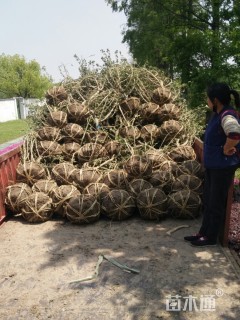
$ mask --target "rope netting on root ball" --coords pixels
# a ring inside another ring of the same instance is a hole
[[[88,223],[96,221],[102,213],[115,220],[125,219],[137,212],[136,205],[143,218],[156,220],[164,216],[168,217],[166,204],[171,202],[171,212],[176,211],[173,207],[173,196],[179,188],[187,186],[199,192],[202,171],[201,166],[197,161],[193,146],[194,138],[202,133],[196,112],[188,108],[182,94],[180,84],[168,78],[159,70],[145,66],[141,67],[128,63],[124,58],[115,62],[105,57],[103,66],[80,64],[80,75],[78,79],[66,77],[60,86],[55,86],[46,92],[46,103],[38,107],[30,106],[28,119],[31,129],[22,147],[22,158],[17,170],[17,181],[32,187],[34,193],[44,194],[52,200],[51,209],[75,223]],[[179,200],[174,198],[176,202],[188,201],[189,195],[185,191]],[[27,216],[29,208],[25,208],[24,215]],[[38,206],[34,210],[39,217]],[[196,199],[194,205],[201,206]],[[180,175],[189,175],[187,179]]]
[[[151,189],[147,189],[140,192],[137,198],[137,207],[139,210],[140,215],[143,219],[150,220],[159,220],[167,216],[167,197],[163,191],[161,189],[157,188],[149,188]]]
[[[134,214],[135,208],[135,203],[133,199],[129,193],[125,190],[120,189],[116,189],[111,191],[104,197],[101,206],[102,210],[103,208],[104,215],[113,220],[124,220],[130,217]]]
[[[34,223],[44,222],[49,220],[52,216],[53,215],[52,204],[52,199],[46,194],[42,192],[35,192],[30,195],[30,196],[26,198],[21,208],[22,217],[29,222]]]
[[[30,186],[29,186],[25,183],[17,183],[8,187],[7,186],[7,191],[5,201],[5,203],[8,209],[11,210],[12,213],[16,214],[20,213],[22,204],[23,204],[27,197],[32,194],[32,190]]]

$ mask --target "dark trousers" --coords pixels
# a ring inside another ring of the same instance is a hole
[[[228,191],[235,173],[236,167],[228,167],[230,168],[218,169],[206,169],[205,174],[204,182],[203,201],[203,216],[202,225],[199,231],[200,234],[207,237],[211,241],[217,241],[218,236],[222,225],[224,223],[226,210]]]

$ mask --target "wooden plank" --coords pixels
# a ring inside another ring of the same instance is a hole
[[[2,152],[0,156],[0,224],[5,220],[6,216],[6,209],[4,204],[5,202],[6,191],[8,186],[15,183],[16,181],[16,168],[20,160],[21,153],[21,149],[19,145],[19,143],[14,149],[10,148],[9,147],[7,152]]]

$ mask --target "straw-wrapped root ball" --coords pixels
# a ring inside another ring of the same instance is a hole
[[[178,121],[174,120],[166,120],[159,128],[159,138],[161,141],[161,145],[166,145],[170,143],[172,141],[180,136],[181,132],[183,129],[182,125]]]
[[[111,157],[115,155],[117,156],[121,156],[123,152],[123,146],[120,142],[115,140],[112,140],[108,142],[104,145],[104,147],[109,157]]]
[[[179,172],[179,167],[178,163],[172,160],[165,160],[164,162],[160,163],[159,168],[160,171],[167,171],[173,174],[173,176],[177,176]]]
[[[192,146],[186,145],[180,145],[180,146],[173,148],[168,154],[169,157],[174,161],[178,163],[182,163],[184,161],[191,160],[195,160],[196,158],[196,154]]]
[[[101,207],[104,213],[107,217],[113,220],[124,220],[130,217],[134,214],[135,210],[135,204],[134,200],[131,196],[126,190],[120,189],[115,189],[113,190],[112,190],[104,197],[102,202]]]
[[[160,167],[164,162],[169,160],[170,159],[162,150],[156,149],[152,148],[154,149],[151,149],[147,150],[146,155],[147,160],[151,162],[153,171],[158,170],[159,170]]]
[[[140,109],[140,99],[137,97],[130,97],[124,100],[120,103],[120,111],[123,112],[124,115],[131,115],[139,111]]]
[[[128,191],[132,197],[136,200],[137,196],[139,195],[141,191],[152,188],[153,187],[151,183],[143,179],[135,179],[130,182],[129,183],[128,187]]]
[[[106,149],[100,144],[96,143],[88,143],[84,145],[83,145],[76,154],[76,157],[79,163],[81,164],[87,162],[92,162],[93,160],[106,157],[107,153]]]
[[[45,222],[51,218],[53,214],[52,205],[52,200],[49,196],[42,192],[34,192],[25,200],[21,208],[22,217],[27,221],[33,223]]]
[[[148,181],[152,184],[153,188],[154,187],[162,189],[167,195],[172,189],[172,185],[174,181],[174,177],[172,173],[170,171],[156,170],[158,171],[154,171]]]
[[[74,185],[81,191],[90,184],[92,183],[96,183],[100,181],[102,177],[102,174],[97,168],[93,167],[87,167],[89,168],[76,169],[71,176],[71,178],[73,182]]]
[[[72,163],[68,162],[64,162],[56,165],[52,168],[51,176],[53,180],[55,180],[58,185],[67,184],[71,184],[73,180],[72,181],[72,176],[76,170],[76,169]]]
[[[186,173],[187,174],[191,174],[196,176],[202,179],[204,174],[204,170],[201,164],[201,163],[196,160],[184,160],[179,166],[179,173],[182,174]]]
[[[102,182],[112,189],[126,189],[126,188],[128,184],[128,179],[127,181],[128,176],[126,172],[124,170],[120,169],[113,169],[105,172],[105,173],[103,176]]]
[[[52,157],[63,154],[62,153],[62,147],[58,142],[54,141],[49,141],[45,140],[43,141],[39,141],[37,144],[37,150],[38,154],[42,156],[43,157]]]
[[[161,106],[167,103],[170,103],[172,99],[172,94],[170,89],[163,86],[160,86],[153,91],[152,96],[152,101],[157,104]]]
[[[63,156],[66,161],[70,161],[75,159],[75,156],[79,149],[81,148],[80,144],[79,144],[75,142],[69,142],[71,143],[66,143],[62,145],[62,154]]]
[[[193,175],[185,174],[181,174],[183,175],[178,176],[172,184],[172,192],[180,191],[181,190],[185,188],[190,190],[194,191],[199,194],[202,192],[202,180],[197,177]]]
[[[107,142],[108,138],[108,133],[104,131],[100,130],[96,131],[88,131],[86,132],[84,137],[84,141],[86,141],[86,143],[90,143],[105,144]]]
[[[144,123],[156,123],[160,122],[158,120],[159,117],[158,115],[160,108],[159,110],[159,105],[155,103],[151,102],[148,102],[143,104],[141,109],[141,113]]]
[[[82,137],[84,133],[84,129],[79,125],[75,123],[67,123],[61,130],[61,132],[63,136],[63,140],[65,143],[72,142],[80,142]]]
[[[175,105],[176,104],[168,103],[170,104],[165,104],[159,108],[158,117],[159,115],[159,122],[162,123],[169,120],[179,120],[180,114],[180,108]]]
[[[157,188],[149,188],[151,189],[142,190],[144,191],[140,192],[137,198],[137,207],[142,218],[148,220],[158,220],[166,217],[167,213],[167,199],[168,199],[166,195],[161,189]]]
[[[66,113],[63,111],[51,111],[46,118],[46,123],[50,126],[55,126],[59,128],[63,128],[67,123],[67,113]]]
[[[81,195],[71,198],[67,204],[65,212],[66,214],[67,219],[73,223],[83,224],[87,224],[92,223],[98,220],[100,216],[100,205],[95,196],[85,194],[81,194]]]
[[[65,209],[67,204],[72,197],[75,197],[80,195],[80,192],[75,186],[71,185],[62,185],[58,187],[56,187],[52,190],[50,195],[52,199],[53,203],[54,212],[58,214],[62,217],[64,217],[66,216]]]
[[[86,123],[87,121],[87,120],[91,114],[90,110],[89,109],[86,105],[82,104],[77,101],[70,103],[67,105],[67,111],[68,121],[82,125]]]
[[[146,179],[151,176],[152,172],[152,164],[148,159],[148,158],[144,156],[134,155],[127,160],[124,166],[125,171],[127,172],[128,176],[130,179],[139,178]]]
[[[36,132],[36,136],[38,140],[56,141],[58,142],[62,139],[61,130],[58,128],[56,127],[46,126],[42,128],[41,128]]]
[[[54,86],[53,88],[49,89],[46,93],[45,98],[46,96],[46,100],[49,105],[57,105],[61,102],[67,99],[68,97],[68,95],[64,87],[62,86]]]
[[[158,138],[159,130],[158,126],[157,126],[154,124],[150,124],[143,126],[141,129],[141,139],[146,142],[150,142],[154,143]]]
[[[52,190],[57,187],[57,183],[53,180],[42,179],[34,183],[34,185],[32,187],[33,192],[42,192],[48,195],[50,195]]]
[[[121,137],[126,139],[130,141],[134,141],[140,138],[141,134],[140,130],[135,126],[125,126],[119,129],[119,134]]]
[[[168,200],[168,205],[169,213],[175,218],[183,219],[190,218],[190,219],[195,218],[199,215],[201,208],[201,200],[198,194],[188,189],[183,189],[183,190],[175,192],[170,194]]]
[[[5,203],[7,207],[13,214],[17,214],[20,213],[21,207],[24,202],[28,196],[32,194],[32,190],[30,186],[29,186],[25,183],[17,183],[8,187],[7,186],[7,191],[5,201]]]
[[[47,174],[45,169],[44,166],[36,162],[27,161],[23,163],[19,163],[16,169],[16,181],[25,183],[31,186],[36,182],[41,179],[45,179],[47,178]]]
[[[91,183],[84,188],[83,193],[84,194],[92,195],[96,197],[100,204],[102,203],[104,197],[110,192],[110,189],[106,184],[99,182],[95,183]]]

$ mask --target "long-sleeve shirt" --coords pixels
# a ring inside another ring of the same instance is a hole
[[[223,129],[225,133],[228,138],[236,140],[240,140],[240,126],[236,117],[236,116],[230,114],[226,114],[228,115],[222,117],[221,124]]]

